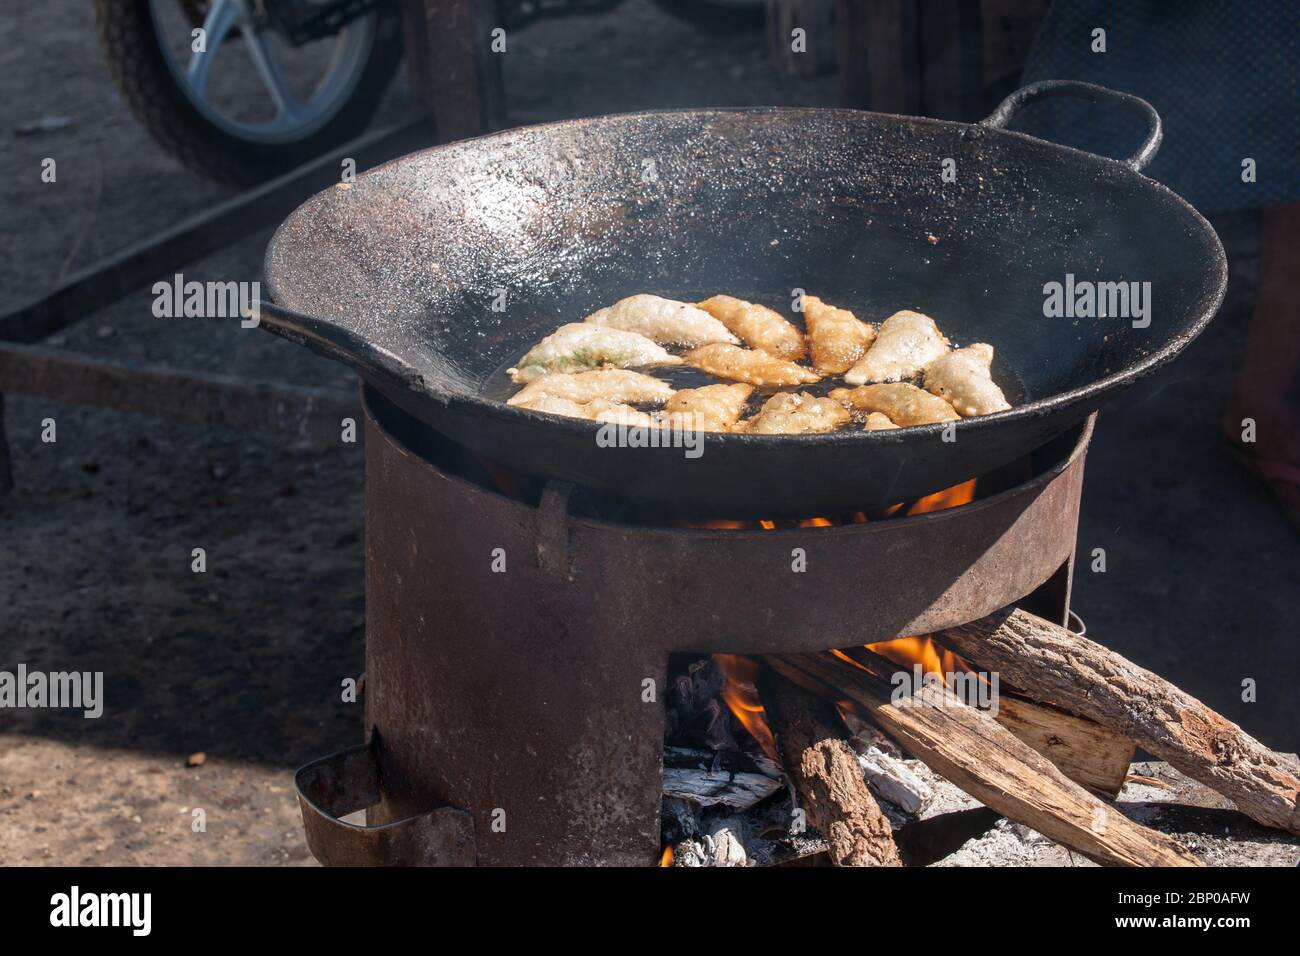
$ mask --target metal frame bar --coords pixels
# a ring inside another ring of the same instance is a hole
[[[343,159],[352,158],[362,170],[430,143],[433,136],[424,118],[372,131],[286,174],[241,193],[71,275],[52,291],[0,316],[0,495],[13,489],[13,475],[3,412],[5,391],[80,404],[97,405],[202,424],[288,432],[317,440],[338,441],[340,418],[358,416],[359,404],[350,390],[312,388],[117,362],[31,345],[159,278],[281,220],[310,195],[338,181]]]
[[[181,422],[258,431],[282,432],[321,442],[338,442],[341,432],[341,420],[348,416],[360,422],[360,404],[353,390],[243,380],[232,376],[177,370],[167,367],[107,361],[36,345],[0,344],[0,392],[50,398],[73,404],[90,405],[158,416]],[[0,472],[5,459],[0,453]]]

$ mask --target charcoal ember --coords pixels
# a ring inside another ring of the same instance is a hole
[[[665,743],[670,746],[703,747],[716,751],[731,751],[741,749],[733,727],[733,717],[720,697],[726,680],[721,670],[710,657],[692,660],[683,671],[670,679],[666,704]]]
[[[661,821],[661,835],[663,844],[674,845],[696,836],[700,833],[699,806],[695,803],[688,800],[665,796],[662,800]]]

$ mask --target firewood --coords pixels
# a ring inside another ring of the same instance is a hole
[[[1134,743],[1122,734],[1101,724],[1052,707],[1003,692],[998,701],[996,720],[1022,741],[1050,760],[1070,779],[1096,792],[1116,796],[1122,788],[1136,750]]]
[[[832,864],[839,866],[902,866],[890,825],[871,792],[832,703],[806,691],[776,674],[765,674],[760,691],[765,713],[775,734],[787,774],[800,795],[808,820],[828,841]]]
[[[721,805],[740,810],[753,806],[781,788],[780,771],[772,761],[760,756],[752,756],[738,752],[717,754],[674,747],[665,748],[663,775],[663,796],[672,798],[688,800],[701,807]]]
[[[999,673],[996,707],[989,711],[993,717],[1021,740],[1056,764],[1066,776],[1090,789],[1114,797],[1123,786],[1128,767],[1135,753],[1135,745],[1121,734],[1090,720],[1019,696],[1010,688]],[[842,652],[853,659],[881,658],[866,648],[850,648]],[[895,664],[879,676],[889,679],[893,674],[907,669]]]
[[[866,716],[910,753],[995,811],[1103,864],[1130,865],[1198,866],[1196,858],[1173,840],[1130,821],[1067,777],[1051,763],[982,711],[970,707],[941,685],[925,685],[899,706],[891,703],[891,684],[862,668],[829,655],[772,655],[763,659],[777,672],[831,700],[849,699]],[[885,661],[882,672],[894,667]]]
[[[878,797],[896,806],[907,815],[914,817],[920,813],[932,795],[927,783],[910,770],[904,761],[882,749],[868,745],[861,749],[854,747],[865,779],[872,790]]]
[[[1241,811],[1259,823],[1300,835],[1300,763],[1273,752],[1222,716],[1168,682],[1098,644],[1018,609],[935,634],[936,640],[965,657],[973,665],[995,671],[1022,692],[1110,727],[1188,776],[1230,798]]]

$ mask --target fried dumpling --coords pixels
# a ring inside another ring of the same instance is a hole
[[[952,351],[936,359],[925,367],[924,384],[928,391],[948,401],[961,416],[966,417],[991,414],[1011,408],[1001,389],[991,379],[991,365],[994,354],[993,346],[984,343],[977,343],[968,347]]]
[[[896,425],[904,427],[955,420],[959,417],[947,401],[908,383],[870,385],[852,389],[840,388],[830,391],[830,398],[860,413],[880,412]]]
[[[611,306],[598,310],[587,317],[584,322],[640,334],[660,344],[676,344],[687,347],[695,347],[713,342],[738,344],[738,340],[723,323],[705,311],[693,305],[648,294],[636,294],[623,299]]]
[[[781,392],[769,398],[755,417],[744,423],[743,430],[755,434],[810,434],[832,432],[850,420],[851,415],[841,404],[828,398],[817,398],[805,392],[797,393]]]
[[[884,414],[877,412],[872,412],[865,418],[864,431],[871,431],[894,430],[900,428]]]
[[[949,342],[929,316],[913,311],[903,310],[893,314],[882,323],[872,344],[864,356],[844,376],[846,383],[856,385],[878,382],[893,382],[912,377],[920,373],[924,367],[947,351]]]
[[[757,386],[787,386],[819,382],[820,376],[810,370],[791,362],[776,358],[764,351],[743,349],[737,346],[717,343],[700,347],[681,356],[685,362],[701,370],[722,378],[751,384]]]
[[[812,364],[822,373],[828,375],[844,373],[863,358],[875,337],[875,329],[869,324],[861,321],[850,311],[826,304],[817,297],[805,295],[803,299],[803,312]]]
[[[589,410],[589,417],[595,422],[621,424],[631,427],[654,428],[660,427],[653,416],[624,404],[613,402],[603,399],[596,399],[584,406]]]
[[[651,340],[639,334],[588,323],[570,323],[562,326],[533,347],[508,374],[515,383],[530,382],[550,372],[575,372],[606,366],[621,368],[675,364],[682,361]]]
[[[588,403],[598,398],[618,403],[663,403],[673,396],[674,390],[667,383],[643,373],[622,369],[599,369],[580,373],[551,373],[535,379],[507,401],[511,405],[527,405],[541,396],[555,396],[579,403]]]
[[[708,385],[699,388],[676,391],[666,403],[661,418],[665,423],[681,428],[704,431],[729,431],[738,421],[753,390],[751,385],[741,383]]]
[[[752,348],[760,350],[780,359],[795,361],[804,357],[806,348],[802,332],[778,313],[764,306],[725,295],[716,295],[698,304],[699,308],[715,318]]]
[[[612,423],[643,427],[658,427],[651,416],[628,405],[599,398],[587,403],[581,403],[555,395],[538,395],[529,401],[518,406],[534,411],[604,423]]]

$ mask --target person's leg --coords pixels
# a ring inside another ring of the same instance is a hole
[[[1260,270],[1255,311],[1251,322],[1243,364],[1225,418],[1224,426],[1232,443],[1247,456],[1248,464],[1270,485],[1294,523],[1300,524],[1300,204],[1263,209]],[[1256,442],[1242,444],[1243,418],[1255,421]]]

